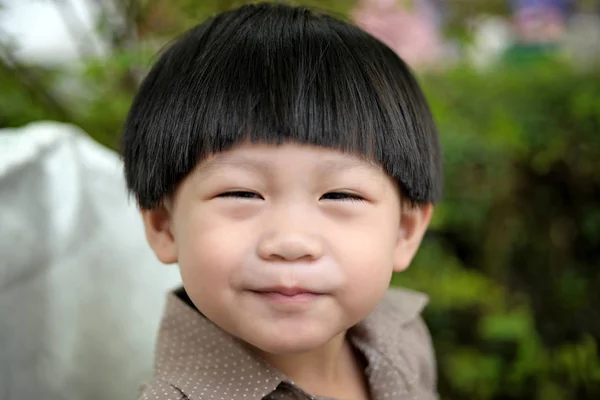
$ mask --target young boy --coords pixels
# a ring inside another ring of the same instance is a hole
[[[270,399],[435,399],[435,364],[429,336],[420,314],[427,297],[407,290],[388,290],[392,272],[407,268],[420,243],[441,192],[441,156],[435,127],[422,93],[405,64],[389,48],[353,25],[300,8],[283,5],[258,4],[223,13],[187,32],[162,55],[145,80],[133,104],[124,128],[123,146],[126,180],[140,206],[149,244],[163,263],[178,263],[184,287],[169,296],[158,339],[154,379],[146,386],[141,399],[239,400]]]

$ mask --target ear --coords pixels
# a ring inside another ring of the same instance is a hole
[[[172,231],[172,214],[170,208],[164,205],[162,205],[154,209],[147,210],[142,209],[141,213],[144,224],[147,241],[157,257],[162,263],[169,264],[177,263],[177,250],[176,245]]]
[[[433,211],[433,207],[431,203],[423,205],[403,207],[400,218],[400,224],[395,253],[394,265],[393,272],[399,272],[404,271],[410,264],[419,247],[423,237],[429,225]]]

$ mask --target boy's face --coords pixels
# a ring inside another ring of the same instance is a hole
[[[166,263],[178,262],[186,291],[201,312],[222,329],[263,351],[274,354],[290,354],[318,348],[364,318],[381,300],[389,284],[392,272],[406,269],[418,247],[431,215],[431,206],[412,208],[402,206],[397,185],[382,169],[362,159],[336,150],[306,145],[286,144],[279,146],[246,144],[206,159],[183,181],[169,206],[143,212],[148,239],[160,260]]]

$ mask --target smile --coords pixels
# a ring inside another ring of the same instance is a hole
[[[267,300],[277,303],[305,303],[316,299],[324,295],[323,293],[317,293],[306,289],[293,287],[294,288],[278,287],[273,288],[267,288],[259,290],[252,290],[252,292]]]

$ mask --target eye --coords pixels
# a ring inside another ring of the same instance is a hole
[[[250,199],[262,199],[264,198],[260,195],[254,192],[246,191],[229,191],[231,192],[226,192],[218,195],[215,197],[224,198],[229,198]]]
[[[320,198],[323,200],[347,201],[363,201],[366,200],[362,197],[358,195],[352,193],[342,192],[330,192],[325,194]]]

